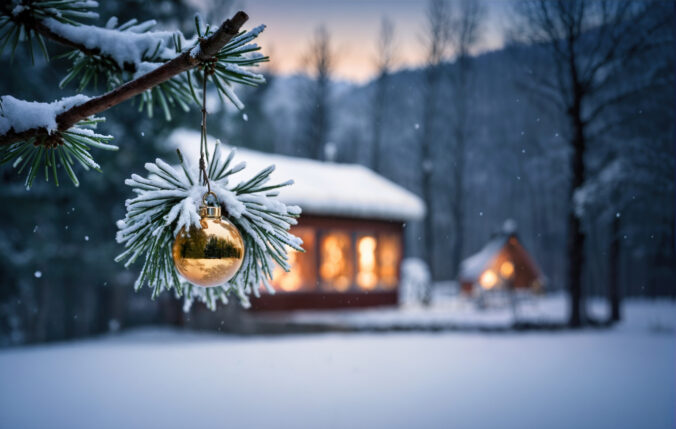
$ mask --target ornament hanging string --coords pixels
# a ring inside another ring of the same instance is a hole
[[[202,109],[201,108],[202,115],[201,130],[200,153],[200,158],[199,165],[202,181],[207,187],[207,193],[211,193],[211,188],[206,168],[205,153],[208,161],[207,134],[206,121],[207,121],[206,98],[207,80],[207,76],[214,72],[210,64],[204,65],[203,74]]]

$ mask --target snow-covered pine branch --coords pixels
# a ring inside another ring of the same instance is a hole
[[[25,44],[33,57],[34,45],[38,46],[47,61],[49,57],[45,39],[73,48],[67,56],[74,64],[61,82],[62,87],[78,77],[80,92],[103,74],[110,91],[98,97],[73,97],[50,103],[29,102],[6,96],[0,100],[0,162],[9,162],[23,170],[29,158],[35,165],[35,169],[27,169],[29,178],[33,170],[51,167],[49,159],[55,159],[55,152],[64,150],[68,153],[66,135],[79,133],[73,127],[93,116],[136,95],[141,95],[140,106],[152,118],[155,106],[159,106],[167,120],[171,120],[171,109],[177,107],[187,111],[191,102],[199,103],[198,90],[192,86],[205,77],[198,71],[208,65],[214,67],[215,72],[209,76],[222,100],[229,100],[240,109],[244,107],[231,88],[233,84],[257,85],[265,81],[263,77],[246,69],[269,59],[257,52],[261,48],[252,42],[265,27],[260,26],[248,32],[239,32],[248,16],[240,11],[217,28],[205,25],[196,17],[196,36],[189,39],[179,32],[152,31],[153,20],[138,23],[135,19],[119,26],[116,18],[111,18],[104,27],[81,24],[80,19],[97,18],[97,2],[76,0],[46,1],[24,0],[0,6],[0,55],[7,46],[14,52],[19,44]],[[87,136],[87,147],[112,148],[102,136]],[[78,160],[88,168],[95,168],[96,163],[80,150]],[[69,162],[64,168],[75,184],[77,180]],[[15,114],[17,105],[22,105],[21,118]],[[67,109],[55,109],[67,101]]]
[[[79,182],[73,168],[75,160],[86,170],[93,169],[100,171],[99,165],[95,162],[89,151],[91,147],[107,150],[118,150],[117,146],[108,143],[112,136],[95,133],[93,128],[105,119],[92,117],[79,122],[68,130],[55,134],[57,129],[56,116],[71,107],[87,101],[89,97],[82,95],[77,95],[49,103],[28,102],[9,96],[0,96],[0,134],[12,129],[18,132],[37,126],[46,130],[48,135],[28,138],[0,149],[0,164],[11,162],[13,167],[18,169],[18,173],[26,172],[25,186],[28,190],[39,172],[43,171],[46,182],[52,177],[55,183],[59,184],[57,165],[61,165],[73,183],[77,186]]]
[[[227,157],[222,157],[218,141],[208,165],[211,187],[231,221],[242,231],[246,248],[243,264],[236,276],[226,284],[210,288],[195,286],[180,277],[172,260],[172,244],[180,228],[201,227],[197,209],[207,188],[200,184],[196,166],[186,165],[181,157],[179,166],[174,167],[159,159],[144,166],[149,173],[146,178],[134,174],[125,183],[131,187],[136,196],[126,202],[127,214],[124,220],[118,221],[117,241],[125,245],[126,250],[115,259],[129,266],[141,257],[143,265],[135,286],[137,290],[145,284],[152,288],[154,298],[163,291],[173,289],[178,296],[184,296],[187,310],[194,300],[199,300],[213,310],[219,300],[226,304],[228,294],[234,293],[243,305],[248,306],[250,295],[258,296],[260,284],[265,285],[270,292],[274,292],[269,283],[275,263],[288,271],[287,248],[302,251],[302,241],[288,232],[301,212],[299,207],[286,205],[276,198],[276,190],[294,183],[289,181],[278,184],[269,183],[274,166],[268,167],[251,178],[233,186],[229,183],[230,177],[244,168],[243,163],[233,165],[235,150],[231,151]]]

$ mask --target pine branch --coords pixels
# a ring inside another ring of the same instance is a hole
[[[186,312],[194,300],[202,301],[212,310],[216,309],[217,300],[227,303],[227,295],[234,292],[245,307],[249,305],[248,295],[258,296],[259,285],[263,284],[273,294],[271,284],[275,263],[284,270],[289,270],[288,254],[289,248],[303,253],[302,240],[288,232],[301,212],[299,207],[286,205],[277,199],[276,195],[269,195],[268,190],[291,185],[292,181],[275,184],[268,184],[274,166],[270,166],[234,188],[228,187],[230,176],[244,169],[243,163],[229,168],[235,151],[222,158],[218,140],[214,146],[208,168],[210,172],[227,172],[210,178],[211,188],[230,220],[236,225],[243,237],[247,251],[238,274],[225,284],[209,288],[198,287],[180,278],[172,259],[171,243],[181,229],[201,228],[197,208],[207,187],[198,183],[197,170],[186,166],[179,151],[180,166],[172,166],[159,159],[145,165],[149,176],[143,177],[134,174],[124,183],[133,188],[135,196],[126,202],[127,213],[124,219],[118,222],[117,242],[124,244],[125,250],[114,259],[128,267],[139,259],[144,261],[135,286],[136,290],[146,285],[151,287],[153,299],[165,290],[175,289],[176,296],[184,295]]]
[[[73,107],[60,114],[56,118],[58,131],[66,131],[80,121],[106,110],[131,98],[167,81],[173,77],[189,70],[212,58],[230,41],[239,34],[240,28],[248,19],[248,15],[240,10],[230,19],[225,21],[216,32],[200,41],[199,47],[183,53],[146,74],[124,84],[103,95],[93,98],[82,104]],[[39,128],[34,128],[17,133],[10,129],[6,134],[0,136],[0,147],[9,145],[16,142],[33,138],[48,135],[47,129]],[[51,37],[49,33],[40,33],[47,37]]]

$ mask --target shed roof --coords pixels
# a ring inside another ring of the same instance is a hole
[[[357,164],[341,164],[260,152],[241,148],[237,148],[236,160],[245,161],[248,168],[232,176],[235,181],[247,179],[269,165],[274,164],[276,168],[272,175],[272,181],[280,182],[290,179],[295,181],[294,185],[281,190],[279,198],[285,203],[299,205],[305,213],[323,215],[343,216],[400,221],[421,219],[425,213],[425,205],[418,196],[367,168]],[[180,128],[169,137],[169,145],[181,148],[185,157],[196,159],[199,139],[199,132]]]
[[[507,243],[509,239],[513,234],[501,233],[494,237],[478,252],[462,261],[460,269],[459,281],[476,281],[480,276],[490,265]]]

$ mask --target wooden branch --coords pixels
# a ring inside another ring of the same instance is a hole
[[[241,27],[248,19],[248,15],[240,10],[231,18],[225,21],[211,36],[200,41],[199,50],[193,55],[190,50],[183,53],[152,71],[122,85],[103,95],[93,98],[82,104],[75,106],[60,114],[56,118],[58,131],[64,131],[74,126],[77,122],[104,111],[164,82],[177,75],[193,68],[217,54],[223,46],[239,33]],[[48,134],[44,128],[36,128],[17,133],[11,130],[0,137],[0,146],[4,146],[33,137]]]

